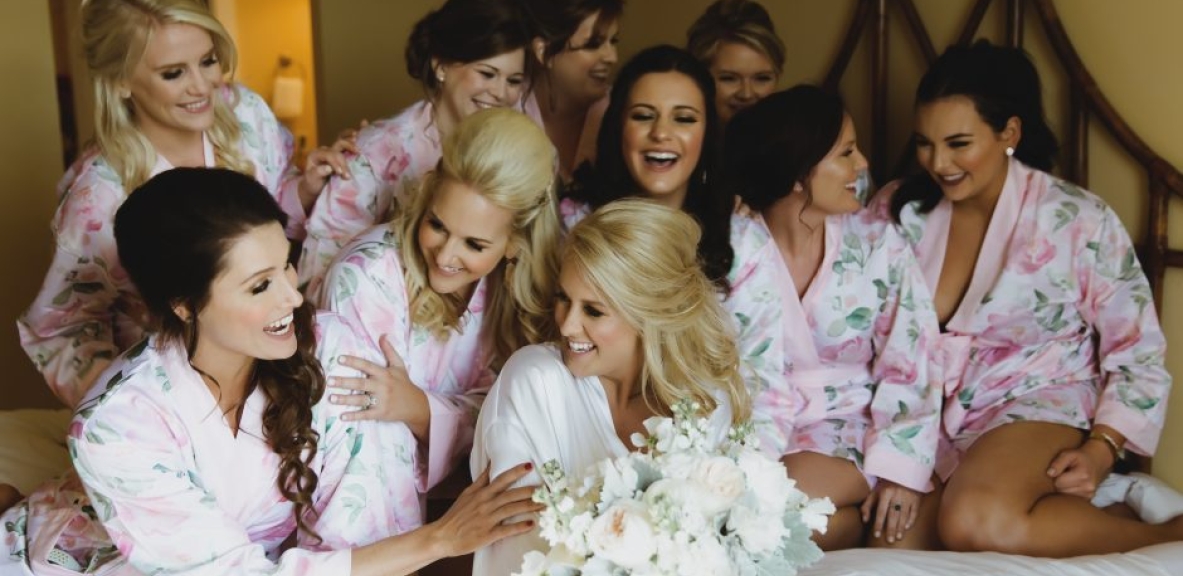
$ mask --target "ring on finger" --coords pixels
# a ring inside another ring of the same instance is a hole
[[[376,396],[369,392],[365,392],[367,398],[367,402],[363,408],[367,410],[374,407],[378,405],[378,400]]]
[[[901,511],[902,509],[902,504],[898,502],[894,503],[893,504],[892,509],[897,512]]]

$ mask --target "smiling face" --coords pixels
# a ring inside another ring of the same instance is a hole
[[[597,376],[621,384],[635,382],[640,375],[642,359],[639,334],[626,321],[620,313],[607,305],[605,299],[588,283],[579,267],[568,261],[563,261],[555,307],[555,320],[560,329],[563,360],[570,371],[577,377]]]
[[[830,151],[812,170],[805,186],[811,197],[810,209],[818,211],[823,215],[842,214],[857,211],[861,206],[858,197],[858,183],[859,171],[867,169],[867,161],[858,148],[854,126],[849,115],[844,115],[842,126],[838,137]]]
[[[451,126],[467,116],[481,109],[497,107],[507,107],[519,105],[522,87],[525,81],[524,70],[524,49],[517,49],[489,58],[467,63],[440,64],[436,66],[436,73],[443,78],[437,100],[438,112],[448,116]]]
[[[463,183],[445,177],[437,186],[431,204],[419,224],[418,233],[419,248],[426,264],[428,280],[431,289],[440,294],[449,294],[473,288],[476,282],[488,274],[508,255],[512,231],[513,212],[494,204],[476,190]]]
[[[290,246],[279,223],[270,223],[250,230],[232,242],[229,252],[225,255],[225,267],[210,285],[208,303],[197,315],[198,340],[193,362],[197,365],[222,369],[241,366],[256,359],[271,360],[289,358],[297,351],[297,341],[293,323],[293,311],[304,302],[297,285],[295,268],[287,262]]]
[[[772,61],[763,53],[752,48],[748,45],[736,42],[721,42],[711,62],[710,71],[716,85],[716,107],[721,122],[726,123],[733,115],[750,106],[774,91],[779,79],[777,71]]]
[[[191,24],[170,23],[155,27],[145,48],[144,54],[127,79],[120,83],[120,90],[133,104],[133,119],[136,126],[153,143],[187,137],[204,132],[212,127],[214,122],[214,101],[217,89],[223,81],[223,68],[214,51],[214,45],[210,32]]]
[[[919,106],[917,110],[915,137],[918,162],[939,186],[944,196],[952,202],[971,200],[993,203],[1000,194],[1005,183],[1008,167],[1007,146],[1017,146],[1020,135],[1020,124],[1018,118],[1011,118],[1001,132],[997,132],[981,118],[972,100],[964,96],[950,96]]]
[[[551,58],[548,64],[551,85],[556,94],[581,102],[592,102],[606,96],[610,87],[610,75],[618,60],[617,46],[618,42],[618,23],[614,21],[602,27],[602,36],[596,32],[596,23],[601,14],[597,11],[584,19],[568,41],[567,47]]]
[[[706,130],[706,103],[702,92],[690,77],[679,72],[662,72],[642,75],[630,90],[624,109],[622,137],[622,154],[626,166],[635,183],[643,193],[673,207],[680,207],[684,202],[690,179],[699,162]]]

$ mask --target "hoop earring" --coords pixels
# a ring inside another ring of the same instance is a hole
[[[1014,147],[1009,146],[1005,149],[1005,153],[1007,157],[1012,157],[1015,151]]]

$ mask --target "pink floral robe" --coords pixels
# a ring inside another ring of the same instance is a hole
[[[119,262],[113,230],[115,213],[128,193],[119,177],[93,147],[79,158],[66,173],[58,185],[59,204],[52,222],[56,250],[39,294],[17,323],[22,347],[42,373],[53,392],[69,407],[74,407],[87,392],[81,379],[98,359],[111,359],[142,338],[145,312],[142,302]],[[227,85],[218,93],[231,104],[242,131],[239,149],[255,166],[255,177],[272,193],[289,217],[287,233],[292,238],[303,237],[304,213],[298,197],[299,171],[291,165],[292,137],[258,95],[239,85]],[[162,156],[157,156],[152,175],[173,168]],[[207,139],[205,153],[206,166],[215,166],[214,152]]]
[[[864,472],[871,486],[880,477],[919,491],[928,491],[937,449],[942,397],[926,351],[937,338],[938,328],[929,292],[907,241],[895,229],[864,210],[853,214],[828,217],[825,222],[825,245],[823,259],[804,295],[800,298],[782,257],[775,262],[783,311],[785,354],[790,360],[788,397],[768,393],[754,399],[767,412],[791,413],[787,453],[807,451],[850,460]]]
[[[311,464],[318,477],[309,523],[324,541],[300,533],[295,548],[283,550],[282,543],[297,529],[292,506],[275,485],[280,461],[263,437],[262,416],[267,400],[259,388],[247,398],[237,436],[232,434],[211,392],[177,346],[159,347],[153,337],[130,349],[111,366],[83,402],[71,426],[68,441],[75,471],[47,484],[0,517],[0,573],[29,575],[104,574],[175,574],[198,575],[253,574],[349,574],[352,548],[419,527],[418,495],[408,467],[397,465],[410,456],[397,450],[412,433],[404,426],[344,422],[338,418],[345,409],[322,401],[313,407],[312,427],[319,435],[318,450]],[[342,319],[324,312],[317,317],[318,355],[328,377],[356,374],[336,362],[340,354],[351,354],[376,359],[375,354]]]
[[[944,478],[951,474],[964,451],[981,435],[998,426],[1017,421],[1043,421],[1084,429],[1103,423],[1124,434],[1132,451],[1149,456],[1155,451],[1164,422],[1171,378],[1163,365],[1166,343],[1157,318],[1151,292],[1129,237],[1116,214],[1100,198],[1076,186],[1012,160],[964,299],[946,324],[937,349],[945,397],[943,425],[953,449],[943,450],[937,469]],[[929,287],[935,291],[945,256],[952,210],[951,202],[942,199],[932,212],[920,215],[913,204],[903,208],[900,227],[914,246]],[[893,183],[875,199],[876,210],[885,217],[887,203],[897,187]]]
[[[734,251],[734,261],[727,277],[732,291],[721,302],[731,316],[738,335],[741,371],[753,399],[766,394],[774,398],[788,398],[790,393],[785,375],[788,365],[781,318],[780,291],[776,269],[780,256],[765,227],[754,219],[734,214],[731,220],[731,244]],[[787,451],[787,439],[782,432],[791,428],[791,413],[782,406],[767,403],[755,405],[752,416],[763,451],[777,455]],[[567,197],[559,203],[560,216],[568,230],[590,213],[589,207]]]
[[[319,305],[340,314],[356,326],[372,348],[379,351],[379,338],[385,334],[403,362],[412,382],[426,391],[431,411],[430,436],[422,455],[412,437],[402,449],[412,456],[421,490],[425,492],[444,478],[466,457],[471,446],[476,417],[487,391],[496,376],[490,368],[488,353],[481,344],[480,335],[486,296],[484,279],[478,283],[458,331],[450,331],[446,340],[438,340],[426,329],[411,323],[409,306],[398,242],[388,224],[371,228],[346,245],[327,273]]]

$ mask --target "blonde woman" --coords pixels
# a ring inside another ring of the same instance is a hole
[[[113,234],[114,214],[130,192],[156,174],[174,167],[226,167],[254,177],[272,193],[289,217],[287,236],[301,238],[305,214],[323,183],[324,170],[342,170],[341,157],[322,149],[310,155],[308,176],[302,179],[290,163],[292,140],[261,98],[244,87],[226,81],[234,72],[236,51],[226,31],[202,3],[194,0],[87,0],[82,7],[84,53],[96,90],[95,144],[70,167],[58,186],[59,204],[52,222],[56,251],[40,293],[18,322],[22,345],[61,402],[73,408],[112,359],[142,336],[146,316],[142,301],[120,264]]]
[[[497,473],[525,461],[538,465],[556,459],[564,470],[577,471],[606,458],[622,456],[632,449],[631,434],[643,431],[642,421],[656,414],[668,415],[670,406],[683,398],[697,400],[710,414],[713,432],[722,435],[734,423],[749,419],[749,395],[738,371],[739,355],[728,315],[719,303],[714,286],[701,270],[695,249],[701,233],[693,218],[680,211],[639,198],[611,202],[575,226],[568,236],[563,252],[553,321],[561,335],[556,344],[529,346],[517,352],[506,364],[482,409],[471,459],[472,474]],[[519,568],[525,552],[546,549],[536,531],[504,540],[476,552],[474,574],[507,574]],[[536,483],[540,480],[532,473],[521,482]]]
[[[784,66],[785,48],[766,9],[757,2],[750,0],[717,0],[693,23],[687,33],[687,50],[709,67],[711,75],[715,80],[716,92],[715,104],[721,124],[726,125],[736,113],[769,95],[776,89]]]
[[[555,250],[559,243],[559,225],[553,196],[554,152],[542,129],[525,115],[505,108],[480,111],[464,119],[444,142],[443,156],[409,206],[390,224],[372,228],[351,241],[328,271],[320,305],[351,320],[386,357],[388,367],[353,358],[346,363],[368,375],[364,378],[340,380],[337,385],[363,391],[366,395],[333,395],[330,401],[358,406],[346,419],[375,419],[405,423],[419,445],[405,447],[406,464],[426,473],[418,477],[423,492],[443,479],[469,450],[475,416],[496,369],[520,346],[550,340],[554,330],[546,316],[557,268]]]
[[[407,74],[420,83],[426,97],[395,115],[361,128],[357,138],[358,154],[349,161],[349,177],[331,180],[310,219],[299,267],[301,284],[312,298],[318,298],[325,272],[335,256],[353,237],[376,224],[387,222],[397,205],[439,161],[443,143],[465,117],[481,109],[492,107],[521,107],[523,89],[530,76],[531,60],[525,56],[531,40],[530,26],[516,2],[504,0],[448,0],[415,23],[405,48]]]

